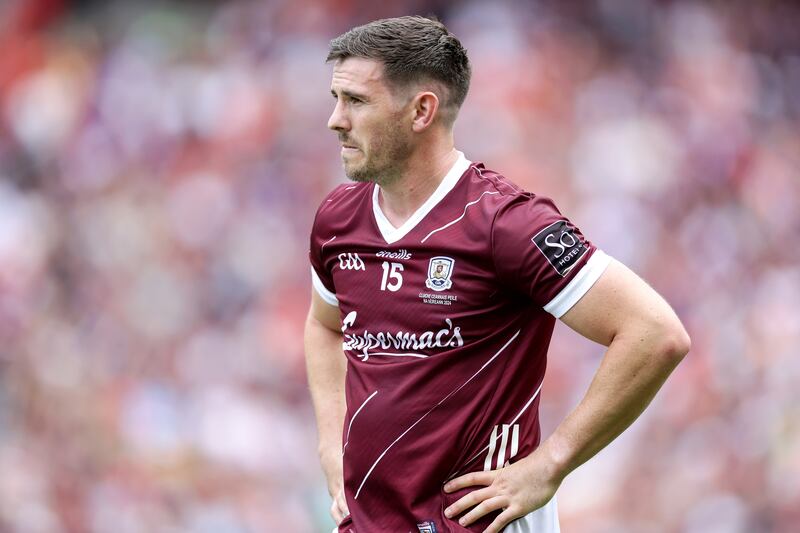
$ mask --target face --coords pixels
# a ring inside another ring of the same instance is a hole
[[[334,63],[331,91],[337,103],[328,122],[328,127],[337,132],[342,147],[341,154],[346,175],[353,181],[373,181],[383,186],[396,180],[402,173],[411,152],[411,131],[404,122],[406,104],[391,91],[383,77],[383,67],[380,61],[351,57]]]

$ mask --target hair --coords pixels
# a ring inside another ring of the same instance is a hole
[[[383,64],[386,78],[390,85],[403,89],[420,82],[433,82],[442,86],[445,94],[439,94],[444,122],[452,124],[468,92],[471,74],[471,69],[466,51],[460,42],[441,22],[420,16],[406,16],[379,20],[354,28],[331,40],[326,62],[355,57],[377,60]]]

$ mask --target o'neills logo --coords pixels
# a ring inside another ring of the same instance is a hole
[[[376,256],[385,258],[402,260],[411,259],[412,255],[406,249],[402,249],[396,252],[382,251],[376,253]]]
[[[463,346],[464,342],[460,332],[461,328],[453,325],[451,319],[445,319],[445,325],[442,329],[427,331],[419,333],[399,331],[395,332],[370,332],[366,330],[359,334],[347,333],[346,329],[354,324],[357,312],[353,311],[346,316],[342,328],[344,340],[343,345],[343,350],[351,350],[361,352],[357,356],[366,362],[370,356],[380,355],[385,356],[426,358],[428,354],[418,353],[419,351],[440,348],[453,348]],[[385,350],[396,350],[390,353]]]

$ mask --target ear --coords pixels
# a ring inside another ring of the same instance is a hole
[[[421,132],[428,128],[433,122],[437,114],[439,106],[439,100],[435,93],[428,91],[417,93],[413,100],[413,111],[412,130],[417,133]]]

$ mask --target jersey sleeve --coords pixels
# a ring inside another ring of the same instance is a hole
[[[531,298],[534,303],[557,318],[561,317],[590,289],[607,267],[612,259],[587,240],[578,228],[562,215],[550,199],[524,193],[504,206],[496,213],[492,227],[491,245],[495,268],[500,281],[506,286]]]
[[[309,257],[311,265],[311,271],[312,285],[314,289],[327,304],[338,306],[338,301],[331,271],[326,266],[324,256],[324,247],[332,241],[335,236],[325,234],[326,229],[323,219],[318,210],[313,224],[310,237]]]

